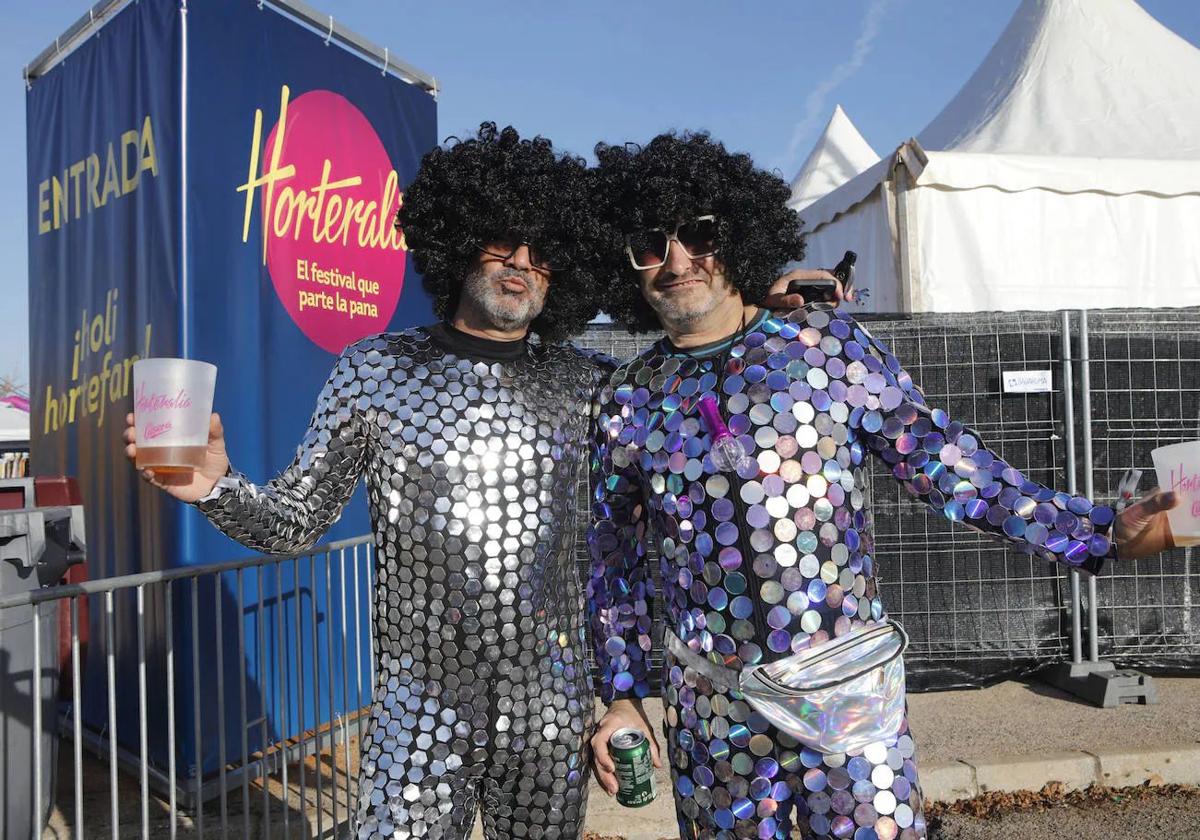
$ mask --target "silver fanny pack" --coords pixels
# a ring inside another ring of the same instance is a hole
[[[891,741],[899,735],[905,716],[905,675],[902,655],[909,639],[900,625],[888,619],[880,623],[865,625],[819,646],[770,663],[750,666],[738,672],[716,663],[689,648],[668,629],[665,634],[667,647],[677,659],[710,679],[717,687],[740,692],[753,710],[812,749],[826,754],[855,752],[876,741]]]

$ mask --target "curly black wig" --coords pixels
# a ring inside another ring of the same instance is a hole
[[[785,204],[790,196],[789,186],[777,175],[756,168],[748,154],[732,153],[704,132],[678,134],[672,132],[657,136],[644,147],[598,144],[595,151],[599,164],[593,175],[594,200],[605,228],[604,265],[597,273],[611,285],[601,307],[633,333],[662,328],[659,320],[640,292],[637,272],[629,263],[624,248],[625,236],[638,230],[673,227],[678,221],[714,213],[718,219],[718,257],[731,284],[750,302],[762,300],[784,264],[803,257],[804,250],[798,215]]]
[[[597,261],[599,223],[591,208],[588,171],[584,159],[555,152],[550,141],[541,137],[523,140],[512,126],[499,130],[494,123],[484,122],[475,137],[450,142],[425,154],[418,174],[406,192],[396,219],[440,318],[448,322],[456,311],[463,282],[479,258],[476,246],[511,232],[544,248],[556,270],[552,274],[544,308],[530,328],[546,341],[558,341],[581,331],[598,310],[593,271]]]

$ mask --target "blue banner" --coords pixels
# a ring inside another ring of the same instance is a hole
[[[176,5],[169,2],[144,2],[127,7],[107,24],[102,37],[92,37],[31,85],[27,98],[31,432],[31,473],[73,475],[79,478],[86,516],[88,574],[93,578],[139,572],[178,556],[177,505],[143,484],[125,460],[121,436],[131,403],[133,361],[148,355],[177,355],[181,300],[180,103],[179,66],[181,43]],[[81,628],[88,654],[83,680],[86,721],[97,728],[106,727],[104,617],[99,599],[92,599],[91,628]],[[131,593],[121,593],[114,600],[114,647],[121,663],[120,680],[135,679],[136,610]],[[122,741],[137,743],[137,703],[124,704],[118,730]]]
[[[215,408],[223,417],[232,463],[255,482],[265,482],[290,463],[332,364],[344,346],[366,335],[432,321],[432,309],[393,220],[422,155],[436,143],[436,105],[431,95],[269,4],[251,0],[213,0],[185,5],[175,0],[141,0],[126,7],[73,53],[33,83],[28,99],[32,466],[37,473],[78,475],[87,507],[88,565],[91,578],[228,560],[251,553],[214,530],[196,511],[141,483],[122,455],[124,416],[131,409],[132,361],[144,356],[186,356],[218,365]],[[166,766],[165,675],[160,654],[168,634],[173,641],[179,765],[182,777],[217,770],[221,732],[240,752],[243,685],[247,717],[266,721],[251,732],[250,750],[327,721],[371,688],[310,685],[319,668],[366,674],[361,662],[345,663],[328,636],[348,589],[309,564],[287,564],[279,574],[252,571],[199,586],[180,582],[172,598],[173,630],[167,627],[161,591],[144,614],[152,655],[148,705],[151,763]],[[102,604],[94,599],[85,691],[85,720],[98,729],[106,724]],[[120,684],[136,684],[136,613],[132,593],[116,596],[114,644]],[[362,488],[324,540],[361,535],[369,530]],[[137,748],[137,703],[119,703],[118,741]],[[364,588],[353,608],[366,640],[369,632]],[[238,650],[239,635],[263,640],[260,648]],[[287,695],[286,709],[267,700]],[[295,670],[299,658],[309,680]]]
[[[191,356],[218,365],[216,408],[224,419],[231,458],[237,468],[256,480],[268,479],[290,462],[335,359],[346,345],[366,335],[432,321],[432,310],[393,223],[402,192],[415,174],[422,155],[436,143],[436,105],[431,96],[311,30],[252,0],[213,0],[188,7],[188,214],[187,321]],[[233,546],[195,515],[195,562],[229,557]],[[329,537],[334,539],[368,532],[361,490]]]
[[[95,36],[32,85],[27,98],[31,371],[31,463],[35,473],[78,475],[88,512],[89,566],[93,578],[139,571],[146,548],[162,554],[158,540],[139,544],[138,535],[161,507],[158,493],[137,494],[139,482],[124,460],[121,437],[132,388],[132,363],[141,356],[178,354],[177,328],[180,292],[179,32],[173,3],[135,3],[108,23],[104,39]]]

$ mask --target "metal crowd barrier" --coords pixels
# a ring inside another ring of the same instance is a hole
[[[1140,491],[1156,484],[1150,452],[1159,446],[1200,438],[1200,309],[1187,308],[1170,310],[1108,310],[1080,313],[1079,333],[1088,372],[1089,410],[1085,416],[1089,443],[1085,471],[1094,478],[1096,492],[1106,501],[1113,501],[1112,490],[1128,468],[1144,471]],[[1088,653],[1128,666],[1149,670],[1200,672],[1200,546],[1170,551],[1151,558],[1119,564],[1097,579],[1087,594],[1093,618]]]
[[[947,688],[976,685],[1017,674],[1064,657],[1070,644],[1074,607],[1068,596],[1069,578],[1061,567],[1016,553],[1004,544],[944,519],[912,497],[871,457],[871,497],[874,509],[877,567],[887,609],[906,626],[913,641],[907,658],[912,688]],[[889,345],[930,401],[973,429],[979,439],[1029,477],[1051,487],[1072,490],[1070,378],[1063,375],[1062,358],[1070,340],[1057,313],[1015,313],[928,314],[868,324],[873,334]],[[1050,371],[1050,391],[1006,394],[1002,384],[1005,371]]]
[[[143,573],[0,596],[0,619],[17,611],[30,611],[36,628],[42,615],[70,604],[70,694],[58,704],[58,722],[44,719],[56,699],[43,697],[45,680],[36,677],[59,669],[40,633],[33,633],[33,671],[5,677],[26,682],[31,709],[2,709],[3,717],[29,714],[36,734],[49,727],[69,742],[71,758],[61,761],[57,797],[44,787],[39,769],[48,760],[42,738],[33,738],[34,813],[50,812],[45,837],[212,836],[231,837],[336,837],[352,820],[357,788],[358,746],[365,731],[376,665],[372,639],[373,541],[367,536],[320,546],[310,552]],[[89,655],[103,657],[106,724],[97,732],[83,723],[85,669],[80,650],[80,601],[89,601],[93,624]],[[191,673],[184,675],[176,642],[181,620],[188,629],[196,626],[209,610],[215,632],[215,663],[202,659],[200,634],[186,631]],[[251,650],[257,653],[255,675],[240,666],[236,708],[228,708],[225,633],[235,633],[239,664]],[[120,598],[131,598],[136,612],[136,640],[117,639],[115,627]],[[165,719],[167,766],[157,766],[149,753],[149,719]],[[118,682],[119,659],[133,641],[137,685]],[[176,754],[187,726],[198,753],[182,768]],[[205,750],[203,727],[217,732],[217,772],[202,772],[213,760]],[[136,707],[136,732],[118,731],[118,719],[131,703]],[[161,609],[161,631],[148,639],[147,612]],[[248,702],[250,683],[256,679],[259,702]],[[192,686],[190,699],[176,689],[184,681]],[[205,699],[215,678],[216,706]],[[229,720],[238,736],[228,744]],[[229,604],[244,606],[230,617]]]

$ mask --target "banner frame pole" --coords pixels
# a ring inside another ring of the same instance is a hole
[[[329,30],[331,39],[350,50],[382,63],[386,72],[390,71],[400,79],[429,93],[436,99],[440,89],[436,77],[404,61],[390,55],[390,51],[380,47],[373,42],[340,24],[334,23],[330,15],[322,14],[301,0],[264,0],[272,7],[309,27]],[[100,0],[22,69],[22,77],[28,85],[48,72],[76,48],[134,0]]]
[[[191,359],[191,310],[189,265],[190,261],[188,210],[188,7],[187,0],[180,0],[181,43],[180,64],[180,238],[180,280],[181,298],[180,315],[181,357]]]

